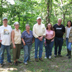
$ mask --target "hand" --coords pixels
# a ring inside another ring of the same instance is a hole
[[[14,46],[13,44],[13,48],[16,48],[15,44]]]
[[[43,37],[43,36],[37,38],[41,41],[42,41]]]
[[[23,45],[26,45],[24,41]]]

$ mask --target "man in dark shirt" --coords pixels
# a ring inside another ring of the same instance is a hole
[[[65,32],[65,27],[61,24],[62,20],[60,17],[58,20],[58,24],[55,24],[53,27],[55,31],[55,58],[57,55],[57,47],[59,46],[58,52],[58,56],[62,57],[61,53],[63,42],[63,35]]]

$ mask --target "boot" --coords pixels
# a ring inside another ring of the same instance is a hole
[[[68,48],[67,51],[67,55],[65,56],[68,56]]]
[[[68,59],[71,59],[71,51],[69,51]]]

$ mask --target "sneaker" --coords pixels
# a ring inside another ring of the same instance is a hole
[[[41,61],[43,61],[43,59],[41,58],[38,59]]]
[[[37,58],[34,60],[37,62],[39,62]]]
[[[46,59],[47,59],[47,57],[43,57]]]
[[[51,56],[49,56],[49,59],[51,59]]]
[[[26,65],[29,63],[25,62],[25,66]]]

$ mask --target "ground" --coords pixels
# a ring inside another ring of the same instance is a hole
[[[59,57],[55,58],[54,55],[54,51],[53,49],[52,55],[52,59],[51,60],[47,59],[44,59],[45,53],[45,49],[43,52],[43,59],[44,61],[43,62],[39,61],[40,62],[35,62],[34,57],[34,47],[32,48],[31,55],[31,62],[28,63],[28,65],[26,65],[23,63],[17,65],[19,66],[9,65],[7,62],[6,51],[5,54],[4,64],[5,64],[3,68],[0,68],[0,72],[72,72],[72,59],[67,59],[69,58],[65,55],[67,54],[66,46],[63,46],[62,51],[62,53],[63,57]],[[20,58],[19,60],[23,62],[24,58],[24,52],[22,48]],[[11,50],[11,59],[12,57],[12,48]],[[44,48],[43,47],[43,49],[44,49]],[[13,60],[12,61],[13,63]]]

